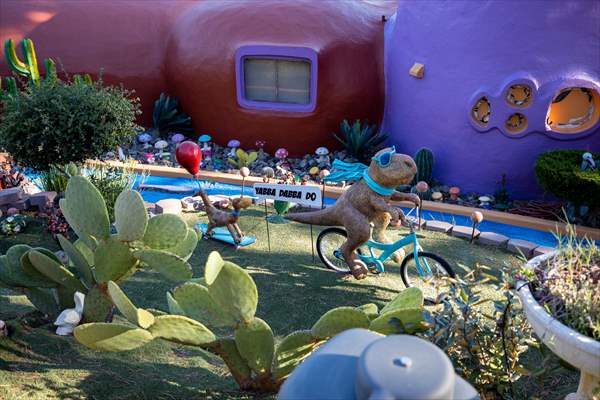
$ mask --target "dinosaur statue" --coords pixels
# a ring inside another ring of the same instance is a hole
[[[232,203],[234,210],[231,212],[220,210],[213,205],[205,191],[202,188],[197,194],[202,198],[209,221],[206,233],[207,238],[211,236],[215,227],[220,227],[225,226],[229,231],[235,243],[239,244],[244,236],[242,231],[237,223],[239,219],[241,210],[247,208],[252,205],[252,199],[241,197],[233,199]]]
[[[396,153],[394,147],[381,150],[373,157],[369,167],[359,164],[349,164],[340,162],[336,164],[354,169],[355,180],[359,180],[345,191],[333,206],[319,211],[287,214],[285,218],[293,221],[315,225],[338,226],[344,226],[348,235],[347,241],[341,247],[342,255],[349,266],[353,275],[357,279],[364,279],[368,272],[367,266],[356,255],[356,249],[368,240],[371,235],[371,221],[374,225],[373,236],[374,240],[386,243],[392,242],[385,235],[387,225],[397,226],[400,222],[407,223],[406,218],[401,210],[390,205],[389,201],[410,201],[419,206],[420,200],[418,195],[398,192],[393,190],[400,185],[410,183],[417,171],[416,164],[410,156]],[[334,161],[334,171],[336,165]]]

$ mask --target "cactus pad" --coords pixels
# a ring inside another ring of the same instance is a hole
[[[326,339],[331,337],[345,330],[353,328],[369,328],[370,321],[366,313],[356,308],[350,307],[339,307],[330,310],[323,315],[314,325],[311,330],[312,334],[315,338]]]
[[[84,320],[87,322],[105,322],[113,307],[113,305],[105,293],[97,286],[89,290],[86,296],[84,304]]]
[[[169,280],[176,281],[184,281],[190,279],[192,276],[192,270],[190,265],[188,262],[176,255],[165,251],[148,249],[134,252],[134,257],[146,264],[152,269],[160,273]]]
[[[178,315],[186,315],[186,314],[175,299],[174,298],[170,292],[167,292],[166,294],[169,311],[171,314]]]
[[[13,286],[22,287],[44,287],[48,288],[56,286],[56,283],[50,280],[44,275],[41,274],[29,264],[27,266],[34,270],[30,272],[22,267],[21,258],[22,257],[27,254],[31,247],[24,245],[15,245],[10,248],[5,256],[2,256],[3,262],[2,266],[0,266],[3,270],[4,279]]]
[[[248,323],[254,318],[258,301],[258,294],[256,286],[249,274],[243,269],[233,263],[225,262],[222,267],[215,280],[208,287],[209,294],[216,304],[227,313],[233,315],[238,321]]]
[[[210,253],[206,263],[204,273],[205,281],[207,285],[211,285],[216,279],[222,268],[224,264],[224,261],[218,252],[214,251]]]
[[[115,235],[100,244],[94,253],[95,264],[93,272],[97,282],[102,283],[112,280],[117,281],[134,267],[137,262],[127,244],[118,240],[117,236]]]
[[[417,307],[413,308],[405,308],[395,309],[382,314],[377,318],[372,321],[368,329],[386,335],[396,333],[413,333],[420,330],[423,317],[423,311],[422,307]]]
[[[110,223],[105,201],[99,191],[87,178],[80,176],[73,176],[69,180],[65,194],[65,198],[60,203],[61,209],[65,208],[63,212],[67,221],[71,226],[75,226],[82,232],[97,238],[108,238],[110,231]]]
[[[144,202],[141,196],[137,191],[125,190],[118,195],[114,208],[115,224],[120,240],[128,242],[130,241],[141,240],[144,236],[148,222],[148,216]]]
[[[80,239],[77,239],[73,244],[80,252],[88,263],[88,265],[93,266],[94,264],[94,255],[93,251],[84,240]]]
[[[250,368],[258,374],[263,374],[269,372],[272,364],[274,353],[274,337],[271,328],[266,322],[259,318],[255,318],[248,324],[241,324],[235,331],[235,339],[236,345],[240,354],[246,361]]]
[[[173,214],[162,214],[149,219],[146,231],[143,240],[146,245],[153,249],[164,250],[177,246],[186,236],[188,227],[184,220],[178,216]]]
[[[40,273],[58,284],[83,293],[87,293],[87,288],[67,269],[65,267],[46,255],[36,250],[30,250],[27,254],[31,263]]]
[[[184,316],[178,315],[165,315],[161,316],[157,316],[154,323],[149,329],[154,338],[162,338],[171,341],[183,344],[199,346],[205,345],[214,342],[216,339],[215,335],[201,323]]]
[[[143,309],[140,309],[135,306],[117,284],[110,280],[107,285],[109,296],[119,311],[126,317],[128,321],[145,329],[149,328],[154,323],[155,319],[151,313]]]
[[[25,288],[24,292],[27,298],[37,309],[43,313],[53,317],[57,316],[60,312],[59,307],[53,294],[50,290],[46,289],[34,288]]]
[[[175,246],[166,250],[171,253],[175,254],[187,261],[193,253],[198,243],[199,238],[195,230],[188,227],[187,233],[184,239],[179,243]]]
[[[216,327],[234,326],[237,322],[235,317],[227,313],[215,303],[209,293],[208,288],[200,284],[191,282],[187,282],[175,288],[172,298],[184,315],[199,321],[204,322],[211,326]]]
[[[108,351],[125,351],[134,349],[140,347],[154,339],[152,334],[146,330],[125,325],[108,323],[91,323],[78,326],[74,331],[74,335],[77,340],[85,346],[95,350]]]
[[[225,362],[237,382],[247,381],[251,379],[251,371],[246,362],[239,353],[234,339],[230,338],[222,338],[210,345],[210,350],[221,357]]]
[[[383,308],[380,313],[382,315],[390,311],[398,309],[409,308],[418,308],[423,306],[424,300],[423,295],[420,289],[415,287],[411,287],[406,289],[401,292],[393,299],[387,304]]]
[[[75,245],[74,245],[63,236],[59,234],[57,237],[61,247],[75,268],[78,272],[83,281],[88,287],[92,286],[94,282],[90,265],[83,254],[79,251]]]
[[[376,304],[372,303],[367,303],[356,308],[364,312],[368,316],[370,320],[372,320],[379,316],[378,306]]]
[[[285,337],[277,347],[275,353],[272,374],[277,379],[282,379],[288,376],[294,369],[298,365],[307,357],[322,343],[313,337],[310,330],[303,330],[294,332]]]

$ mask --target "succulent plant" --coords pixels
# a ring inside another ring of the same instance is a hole
[[[225,260],[216,252],[212,252],[208,257],[203,278],[189,280],[167,293],[167,302],[171,314],[153,313],[136,307],[113,281],[107,282],[108,294],[128,323],[87,323],[76,328],[74,334],[76,339],[87,347],[102,351],[126,351],[140,347],[157,338],[177,343],[200,347],[221,357],[241,389],[274,393],[293,369],[329,338],[344,330],[358,327],[371,329],[381,333],[414,332],[420,328],[423,312],[423,295],[418,288],[406,289],[379,312],[376,304],[368,304],[358,307],[338,307],[327,312],[308,330],[296,331],[286,336],[278,345],[269,324],[255,315],[258,302],[258,292],[252,277],[242,268]],[[216,336],[215,327],[221,332],[230,333],[225,336]]]
[[[154,104],[154,108],[152,116],[153,129],[160,138],[167,138],[170,132],[177,132],[190,135],[193,132],[192,121],[190,116],[180,110],[178,99],[170,97],[163,93],[161,93],[159,98]]]
[[[423,181],[431,185],[432,181],[433,155],[432,151],[426,148],[421,148],[415,155],[415,162],[417,166],[417,173],[414,178],[412,183],[413,185],[418,182]]]
[[[84,321],[103,321],[110,319],[114,302],[122,311],[125,303],[122,295],[117,302],[111,282],[122,282],[141,268],[154,269],[168,279],[181,282],[192,278],[191,267],[187,261],[196,247],[198,238],[195,232],[178,216],[167,214],[157,216],[149,219],[142,198],[138,192],[125,190],[118,196],[115,206],[115,221],[116,233],[111,233],[111,226],[105,201],[96,187],[86,177],[74,176],[69,179],[64,198],[60,200],[60,207],[66,219],[79,238],[72,243],[61,235],[57,235],[60,244],[69,261],[66,266],[50,251],[43,248],[34,248],[24,245],[16,245],[10,248],[6,255],[0,257],[0,283],[24,293],[37,309],[54,317],[59,311],[72,306],[73,294],[77,291],[86,294]],[[149,319],[147,313],[143,313],[138,323],[146,328],[152,324],[143,322]]]
[[[13,71],[19,75],[29,78],[30,81],[35,84],[39,84],[40,76],[33,41],[27,38],[21,41],[22,50],[25,62],[21,61],[17,55],[13,40],[11,39],[6,40],[4,48],[6,61],[12,71]],[[55,80],[57,77],[55,62],[49,58],[44,60],[46,71],[46,80]]]
[[[232,158],[228,158],[228,162],[232,165],[238,169],[245,167],[249,167],[256,160],[258,156],[258,152],[252,152],[248,153],[241,149],[237,149],[236,152],[237,159]]]

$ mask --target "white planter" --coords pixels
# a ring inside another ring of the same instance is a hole
[[[526,282],[518,281],[517,286],[519,295],[527,318],[539,338],[559,357],[580,370],[581,374],[579,385],[577,392],[567,395],[566,400],[592,400],[592,391],[595,387],[600,385],[600,342],[579,333],[566,326],[549,314],[534,298]],[[557,252],[553,252],[536,257],[528,261],[525,267],[532,270],[542,262],[554,256]]]

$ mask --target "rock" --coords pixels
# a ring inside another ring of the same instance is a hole
[[[473,228],[469,226],[462,226],[456,225],[452,228],[451,235],[456,237],[468,239],[469,239],[470,241],[473,230]],[[476,237],[480,234],[479,230],[475,229],[474,237]]]
[[[24,197],[24,192],[21,188],[15,187],[17,188],[11,188],[0,190],[0,206],[10,204],[16,202],[20,200]]]
[[[530,258],[533,254],[534,249],[539,246],[536,244],[525,240],[517,239],[510,239],[507,244],[508,251],[518,254],[523,254],[526,258]]]
[[[556,248],[549,247],[543,246],[538,246],[540,247],[536,247],[533,251],[533,257],[549,253],[556,251]]]
[[[28,203],[29,196],[25,196],[27,197],[23,197],[22,199],[10,204],[10,208],[15,208],[20,211],[27,210],[29,207],[29,201]]]
[[[16,215],[19,213],[19,209],[15,208],[16,207],[12,207],[7,210],[7,216],[11,216]]]
[[[203,204],[200,196],[191,197],[193,196],[189,196],[182,199],[181,198],[181,203],[183,211],[189,211],[187,212],[195,211],[201,208],[202,208]]]
[[[476,241],[481,244],[495,246],[504,247],[509,240],[509,237],[493,232],[484,232],[480,232],[480,233]]]
[[[44,192],[40,192],[29,197],[29,207],[36,207],[40,209],[46,208],[49,204],[53,203],[57,195],[57,193],[53,191],[48,191]]]
[[[155,212],[158,214],[181,214],[182,208],[181,201],[178,199],[164,199],[157,202],[155,206]]]
[[[440,221],[427,221],[425,227],[425,229],[430,231],[448,233],[453,228],[452,224],[446,222]]]

